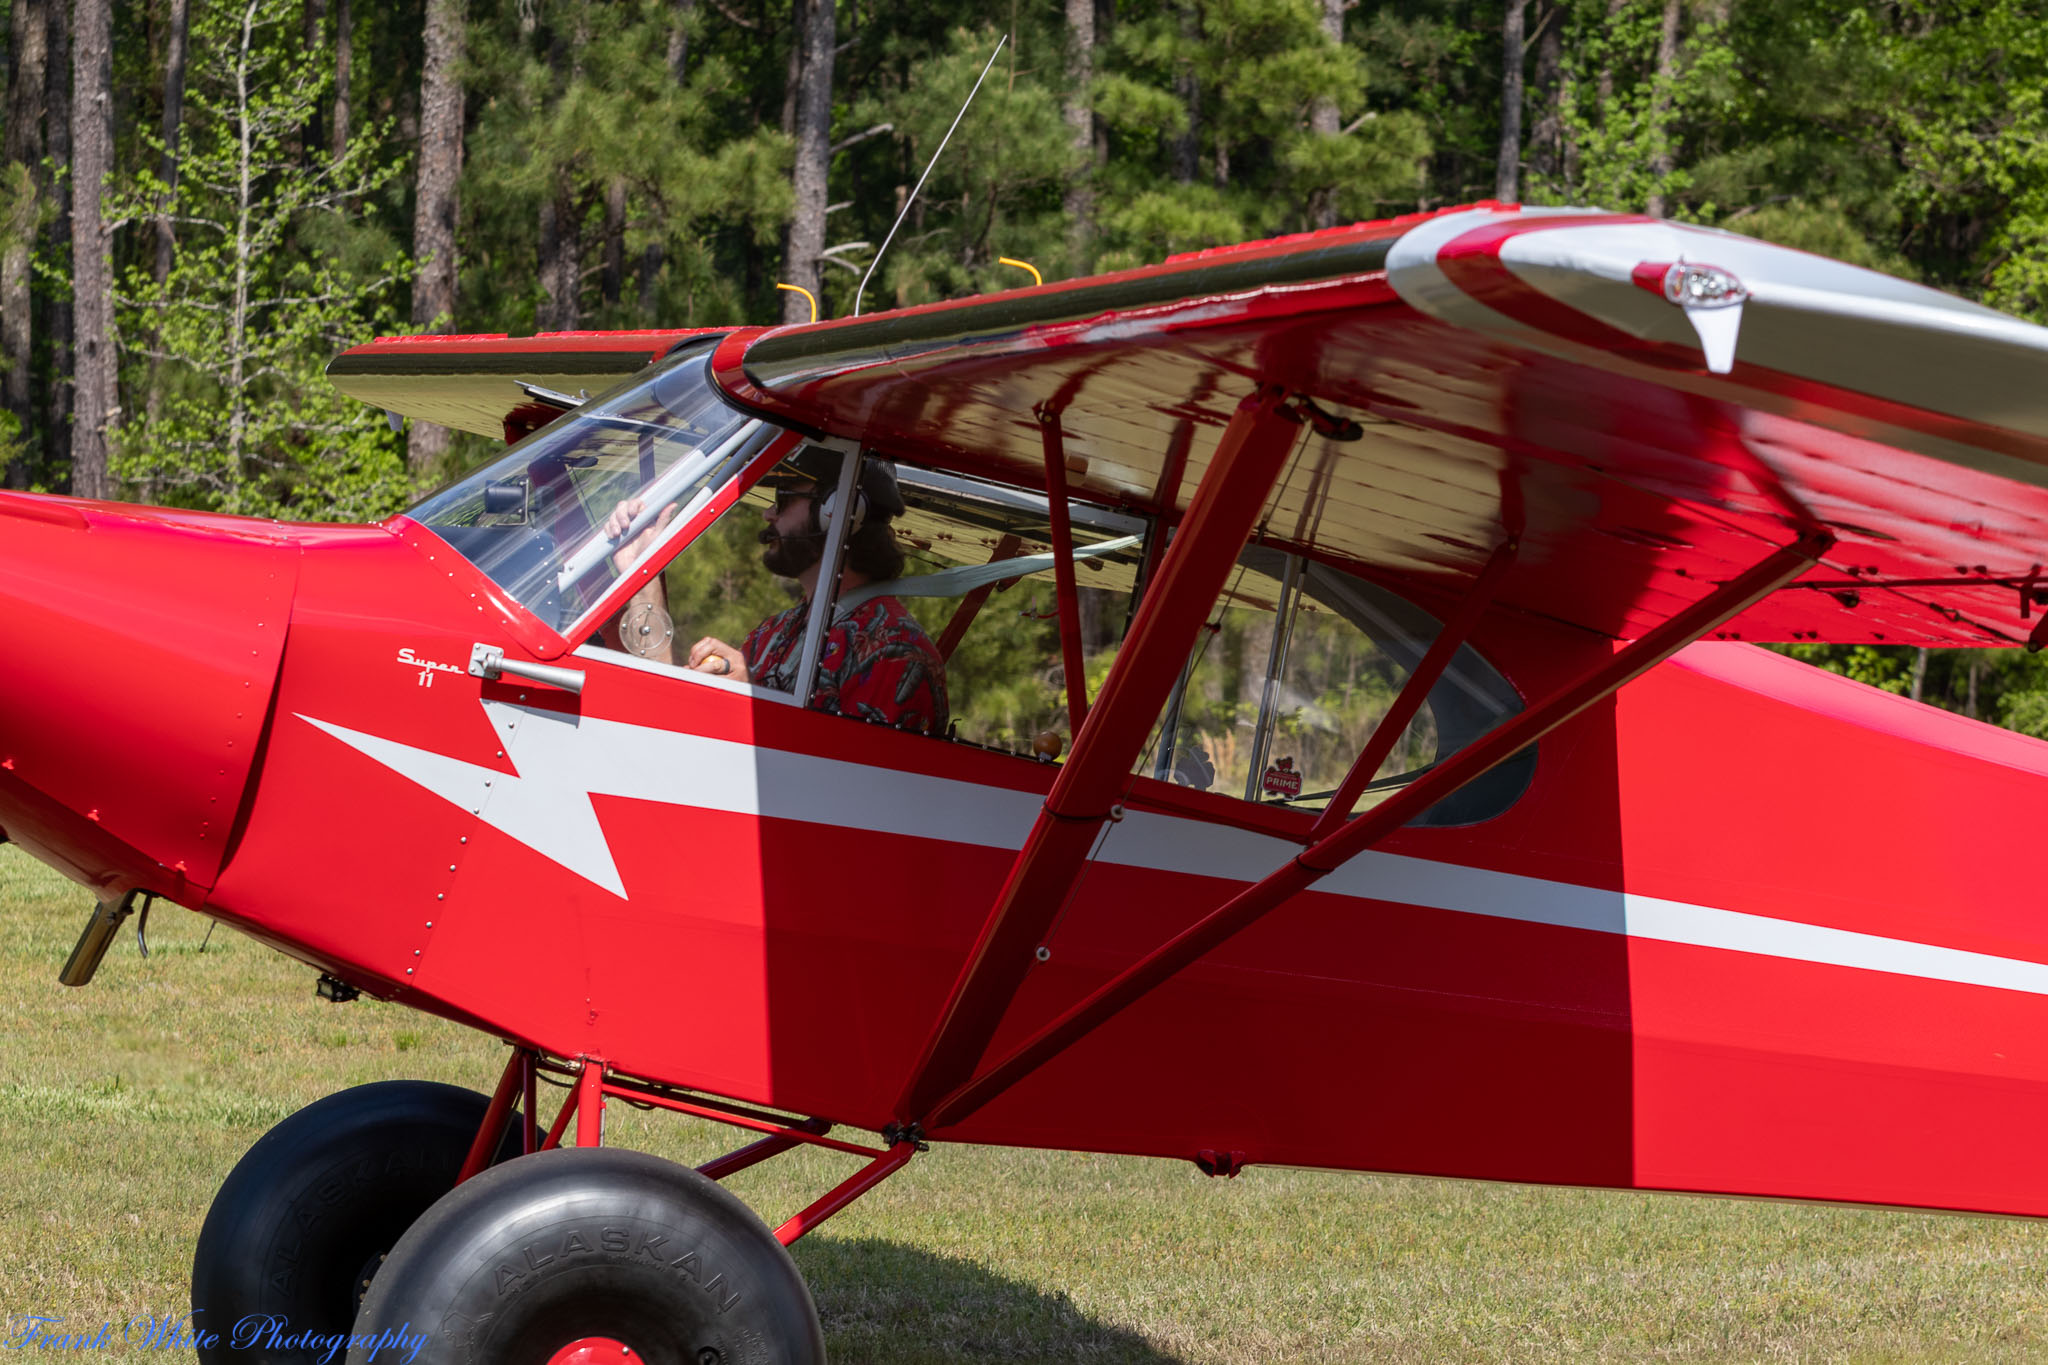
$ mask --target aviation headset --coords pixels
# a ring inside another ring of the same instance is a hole
[[[811,503],[813,511],[812,519],[816,536],[828,535],[837,512],[838,490],[835,486],[821,497],[813,496]],[[851,519],[846,534],[849,538],[864,527],[868,512],[868,503],[865,493],[856,486],[854,492]]]
[[[789,461],[790,473],[812,483],[813,491],[808,495],[812,509],[810,538],[821,538],[829,533],[839,510],[837,456],[832,456],[830,468],[805,468],[810,451],[805,451]],[[884,516],[898,515],[904,510],[894,492],[894,477],[892,467],[870,455],[869,463],[854,491],[851,518],[847,531],[848,538],[865,527],[872,510],[869,496],[870,470],[878,471]]]

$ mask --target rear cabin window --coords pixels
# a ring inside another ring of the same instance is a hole
[[[1265,546],[1245,550],[1211,614],[1140,767],[1141,774],[1186,787],[1292,809],[1323,810],[1441,628],[1435,619],[1391,592],[1337,569]],[[1515,690],[1469,646],[1460,648],[1356,807],[1368,809],[1522,708]],[[1527,785],[1536,757],[1531,749],[1441,802],[1412,823],[1437,826],[1473,823],[1504,811]]]

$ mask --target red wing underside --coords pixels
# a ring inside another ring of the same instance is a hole
[[[2019,644],[2039,621],[2030,598],[2048,527],[2048,404],[2039,400],[2048,333],[1914,286],[1744,239],[1636,219],[1478,212],[1412,224],[1369,225],[1254,249],[1214,252],[1146,271],[760,336],[719,376],[749,402],[808,427],[1024,484],[1044,484],[1039,408],[1059,410],[1071,487],[1079,495],[1150,510],[1184,511],[1235,405],[1259,383],[1279,384],[1364,427],[1358,440],[1333,441],[1306,427],[1261,520],[1263,536],[1418,584],[1456,590],[1508,536],[1520,537],[1520,562],[1500,595],[1508,605],[1615,637],[1636,638],[1817,522],[1840,537],[1823,564],[1730,623],[1721,638],[1939,645]],[[1585,254],[1577,238],[1605,232],[1596,247],[1653,261],[1729,259],[1752,292],[1732,370],[1710,373],[1687,311]],[[1540,242],[1566,263],[1512,259],[1510,243]],[[1176,439],[1188,453],[1173,481]]]

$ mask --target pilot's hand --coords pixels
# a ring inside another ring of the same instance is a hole
[[[631,567],[657,540],[677,514],[678,508],[672,504],[663,509],[654,523],[631,541],[622,545],[613,556],[614,569],[622,573]],[[603,524],[602,532],[608,540],[618,541],[645,510],[645,502],[637,497],[630,497],[619,502]]]
[[[714,637],[704,637],[691,647],[686,660],[687,667],[714,675],[728,677],[737,682],[750,682],[751,678],[742,653]]]

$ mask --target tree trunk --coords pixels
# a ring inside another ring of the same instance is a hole
[[[103,221],[102,198],[108,182],[112,155],[111,0],[76,0],[72,112],[74,195],[72,219],[73,297],[76,356],[76,424],[72,448],[73,492],[82,497],[105,498],[114,492],[107,467],[110,438],[118,417],[112,325],[111,229]]]
[[[543,300],[536,322],[540,331],[571,331],[581,326],[580,295],[581,273],[581,222],[566,169],[556,173],[551,194],[541,205],[539,220],[539,263]]]
[[[46,228],[44,260],[69,263],[73,193],[72,174],[72,76],[71,5],[59,0],[48,7],[47,79],[45,106],[52,214]],[[50,362],[44,434],[45,466],[53,470],[68,466],[71,458],[73,397],[73,312],[70,294],[52,290],[47,297],[47,326]]]
[[[1086,271],[1093,237],[1093,172],[1095,133],[1090,93],[1095,45],[1095,0],[1065,0],[1068,52],[1066,73],[1069,89],[1063,112],[1070,134],[1072,167],[1063,202],[1070,269],[1077,274]]]
[[[1555,11],[1555,0],[1539,9],[1538,27],[1539,31],[1535,56],[1533,99],[1540,113],[1531,128],[1527,156],[1530,171],[1552,183],[1564,178],[1564,132],[1559,102],[1562,74],[1562,15]]]
[[[834,0],[802,0],[805,18],[800,34],[804,49],[796,114],[796,154],[793,172],[794,210],[788,234],[783,280],[817,295],[821,292],[820,254],[825,246],[828,171],[830,160],[830,125],[835,62],[836,20]],[[782,291],[784,324],[809,321],[809,303],[798,293]],[[819,317],[827,316],[821,302]]]
[[[426,0],[424,62],[421,86],[420,147],[413,248],[419,267],[413,286],[412,324],[420,329],[448,330],[455,310],[458,263],[455,232],[458,207],[458,184],[463,158],[463,92],[459,77],[465,46],[464,0]],[[416,476],[425,472],[447,451],[450,436],[445,428],[429,423],[414,422],[408,440],[408,462]]]
[[[44,185],[42,126],[46,85],[49,23],[44,0],[13,0],[10,9],[12,43],[9,55],[6,125],[0,136],[0,176],[11,176],[13,166],[26,166],[39,189]],[[21,438],[29,438],[35,429],[31,368],[34,335],[32,275],[34,224],[25,204],[22,220],[6,224],[7,240],[0,258],[0,391],[6,410],[18,418]],[[17,489],[28,487],[31,461],[26,453],[0,472],[0,482]]]
[[[1915,660],[1912,668],[1909,694],[1911,699],[1917,702],[1922,701],[1929,654],[1929,648],[1920,646],[1916,651]]]
[[[657,241],[648,243],[641,254],[637,272],[640,321],[649,326],[661,325],[656,314],[659,297],[659,282],[665,254],[661,243]]]
[[[331,133],[331,156],[338,163],[345,157],[350,134],[352,112],[351,93],[353,37],[352,0],[336,0],[336,37],[335,92]]]
[[[664,244],[658,239],[643,247],[637,268],[640,321],[656,326],[660,276],[665,256]],[[668,37],[666,59],[671,78],[680,86],[685,83],[688,69],[689,27],[694,13],[696,0],[675,0]]]
[[[684,82],[687,70],[689,34],[688,30],[695,6],[695,0],[675,0],[666,50],[666,64],[673,80],[679,85]]]
[[[1497,156],[1495,198],[1505,202],[1513,202],[1519,199],[1524,87],[1524,58],[1527,0],[1506,0],[1503,28],[1503,53],[1500,134]]]
[[[1964,714],[1973,719],[1979,719],[1979,688],[1982,665],[1982,657],[1978,651],[1971,652],[1967,669],[1967,688]]]
[[[1668,206],[1664,188],[1674,169],[1674,156],[1669,123],[1671,104],[1671,84],[1676,74],[1681,0],[1664,0],[1652,104],[1653,144],[1650,166],[1654,179],[1654,187],[1647,200],[1645,211],[1654,218],[1666,215]]]
[[[627,186],[623,177],[614,177],[607,187],[605,205],[602,298],[605,307],[614,309],[620,304],[625,272],[625,232],[627,212]]]
[[[816,0],[791,0],[791,10],[789,23],[790,45],[786,63],[785,94],[780,117],[780,127],[786,135],[795,136],[802,79],[805,50],[806,19],[809,8]]]
[[[228,405],[225,442],[231,478],[241,478],[246,451],[249,408],[245,385],[249,348],[253,210],[259,187],[249,73],[254,42],[253,3],[244,13],[237,58],[234,66],[237,140],[235,218],[231,244],[231,292],[227,321]]]
[[[303,0],[304,49],[309,57],[323,49],[325,24],[327,13],[327,0]],[[320,124],[320,112],[316,104],[310,112],[308,121],[302,130],[302,150],[307,162],[311,163],[322,140],[323,133]]]
[[[1336,226],[1338,213],[1337,190],[1336,186],[1321,186],[1314,191],[1308,209],[1310,226],[1315,229],[1326,229]],[[1335,137],[1340,135],[1340,111],[1334,98],[1320,97],[1313,103],[1310,116],[1310,130],[1319,137]],[[1343,20],[1347,0],[1321,0],[1321,26],[1324,36],[1334,45],[1341,47],[1343,40]]]
[[[1192,183],[1197,172],[1201,137],[1201,111],[1199,82],[1191,59],[1183,59],[1175,75],[1175,92],[1185,111],[1185,130],[1173,140],[1170,150],[1172,172],[1176,182],[1184,185]],[[1191,49],[1199,40],[1199,15],[1190,4],[1180,10],[1180,28],[1185,45]]]
[[[161,286],[167,279],[174,261],[175,233],[170,214],[177,190],[179,171],[179,142],[181,130],[189,22],[189,0],[170,0],[164,82],[164,105],[161,129],[163,145],[160,173],[164,188],[155,227],[154,279]]]

